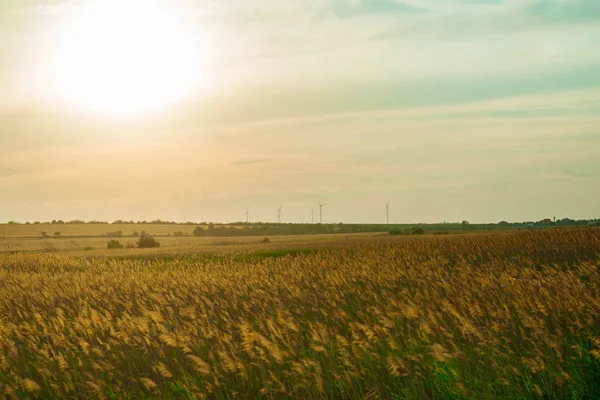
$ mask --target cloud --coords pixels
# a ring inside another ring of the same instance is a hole
[[[576,178],[591,178],[596,177],[599,175],[597,173],[590,171],[573,171],[569,169],[564,169],[563,172],[566,176]]]
[[[354,1],[344,0],[329,1],[328,9],[333,12],[336,16],[344,18],[362,16],[372,14],[385,14],[388,16],[399,14],[427,12],[426,8],[415,6],[392,0],[356,0]]]
[[[428,106],[409,109],[359,111],[203,127],[197,123],[192,130],[173,123],[159,124],[152,136],[135,136],[146,131],[141,128],[106,126],[84,134],[100,137],[72,146],[66,141],[50,149],[23,148],[3,155],[3,164],[12,168],[32,168],[33,172],[0,180],[0,191],[6,194],[5,219],[74,218],[150,218],[177,219],[216,220],[235,219],[236,211],[249,207],[257,219],[274,218],[276,207],[283,203],[287,220],[307,221],[312,205],[320,200],[327,203],[327,220],[379,220],[378,213],[370,211],[372,205],[392,201],[397,219],[403,221],[491,218],[531,218],[554,208],[570,215],[574,212],[591,213],[595,208],[587,204],[592,187],[557,171],[569,170],[577,173],[593,171],[600,151],[597,145],[599,117],[578,115],[581,105],[598,103],[600,92],[595,89],[540,95],[531,95],[462,104]],[[509,114],[497,115],[497,111],[531,108],[563,109],[561,114],[515,118]],[[567,190],[572,198],[585,198],[585,203],[563,200],[558,190]],[[54,122],[55,131],[70,128],[69,120],[62,125]],[[129,148],[118,148],[129,136],[134,144]],[[515,192],[525,200],[513,207]],[[107,139],[113,129],[121,132],[119,136]],[[476,205],[482,203],[491,204],[484,210]],[[222,133],[228,140],[215,140]],[[187,192],[185,199],[174,195]]]
[[[320,199],[331,204],[327,218],[377,220],[369,205],[391,200],[406,212],[400,220],[470,219],[470,213],[484,215],[480,204],[502,205],[502,219],[554,208],[596,213],[597,207],[576,202],[594,190],[587,183],[598,174],[600,111],[600,24],[595,24],[598,4],[595,0],[506,0],[502,1],[410,0],[189,0],[173,0],[188,8],[200,35],[211,37],[219,61],[216,91],[202,94],[171,114],[155,115],[141,123],[116,125],[50,107],[0,111],[0,191],[4,193],[5,209],[31,219],[31,209],[19,208],[28,203],[38,212],[63,214],[87,212],[93,219],[113,211],[119,218],[139,209],[142,218],[182,219],[175,214],[185,206],[198,211],[198,219],[228,217],[233,209],[245,210],[253,202],[265,205],[265,217],[275,215],[269,202],[289,204],[289,219],[301,220],[309,216],[311,204]],[[25,42],[34,54],[33,35],[52,37],[36,33],[39,20],[61,25],[55,15],[34,16],[5,14],[9,8],[43,12],[76,6],[77,2],[33,2],[0,0],[0,18],[20,21],[0,25],[2,40],[15,46],[0,46],[0,58],[10,60],[14,72],[0,66],[1,84],[22,77],[34,85],[44,79],[27,75],[15,59]],[[524,201],[515,206],[515,194]],[[16,100],[2,98],[14,107]],[[260,219],[261,210],[252,211]]]
[[[55,14],[60,14],[71,11],[76,6],[80,4],[81,0],[0,0],[0,13],[4,12],[28,14],[46,14],[50,15]]]
[[[9,166],[4,166],[0,165],[0,179],[6,178],[14,175],[18,175],[20,172],[19,170],[13,167]]]
[[[576,26],[580,28],[586,23],[591,30],[600,18],[600,2],[593,0],[521,0],[489,1],[445,1],[401,0],[406,4],[427,9],[431,12],[421,14],[412,19],[406,19],[399,21],[394,28],[379,33],[372,36],[371,40],[401,40],[413,36],[433,36],[448,39],[455,37],[466,37],[474,35],[532,31],[538,29],[559,29]]]
[[[231,165],[239,165],[246,166],[244,165],[262,164],[267,163],[273,160],[273,158],[259,158],[255,159],[252,159],[236,161],[232,162]]]

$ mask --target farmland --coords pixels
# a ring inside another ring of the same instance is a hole
[[[40,224],[0,224],[0,238],[40,238],[44,232],[50,237],[54,236],[54,232],[60,232],[61,236],[74,237],[84,237],[105,236],[114,232],[122,232],[122,236],[131,236],[136,232],[140,233],[143,229],[151,234],[165,236],[174,234],[180,232],[186,235],[192,235],[193,231],[198,225],[174,224],[110,224],[106,223],[96,224],[91,223],[85,224],[60,224],[42,223]]]
[[[258,238],[161,238],[160,249],[101,250],[108,238],[80,239],[98,241],[92,250],[83,251],[79,245],[50,252],[0,252],[0,394],[10,398],[265,398],[332,399],[363,398],[380,399],[599,398],[600,390],[600,228],[575,228],[441,236],[332,235],[272,238],[264,243]]]

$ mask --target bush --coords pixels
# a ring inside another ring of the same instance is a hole
[[[127,249],[131,249],[136,248],[135,244],[131,242],[127,242],[129,243],[126,243],[125,248]]]
[[[83,249],[86,251],[90,251],[94,249],[90,246],[88,246]]]
[[[402,230],[399,228],[393,228],[389,233],[389,235],[400,235],[402,234]]]
[[[110,240],[107,245],[107,248],[110,249],[122,249],[124,246],[117,240]]]
[[[269,243],[271,242],[269,238],[266,237],[260,242],[265,243]]]
[[[200,237],[200,236],[204,236],[206,235],[206,231],[201,227],[199,226],[195,228],[192,235]]]
[[[60,237],[61,236],[61,232],[57,231],[58,232],[54,232],[54,236],[56,237]]]
[[[137,243],[139,249],[140,248],[155,248],[160,247],[160,243],[152,236],[146,232],[142,232],[139,239]]]
[[[424,229],[419,227],[414,227],[416,228],[412,228],[412,234],[415,235],[421,235],[425,233]]]

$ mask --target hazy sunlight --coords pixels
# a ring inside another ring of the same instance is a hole
[[[90,0],[74,15],[72,23],[66,31],[56,58],[56,70],[55,89],[58,97],[83,108],[105,114],[120,116],[129,116],[157,109],[182,98],[203,80],[203,66],[199,59],[204,55],[199,43],[185,28],[182,19],[177,17],[176,10],[165,1],[115,0]]]

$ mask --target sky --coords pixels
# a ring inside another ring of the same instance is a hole
[[[390,222],[401,223],[455,221],[485,222],[538,220],[545,218],[596,218],[600,216],[600,1],[591,0],[154,0],[154,6],[172,10],[170,21],[147,33],[140,24],[151,15],[141,1],[122,0],[104,8],[104,16],[82,24],[86,1],[0,0],[0,222],[62,219],[212,221],[244,221],[247,208],[253,221],[274,221],[281,204],[283,222],[309,222],[322,201],[324,222],[385,222],[385,203],[390,202]],[[137,101],[142,112],[114,113]],[[146,55],[141,66],[127,62]]]

